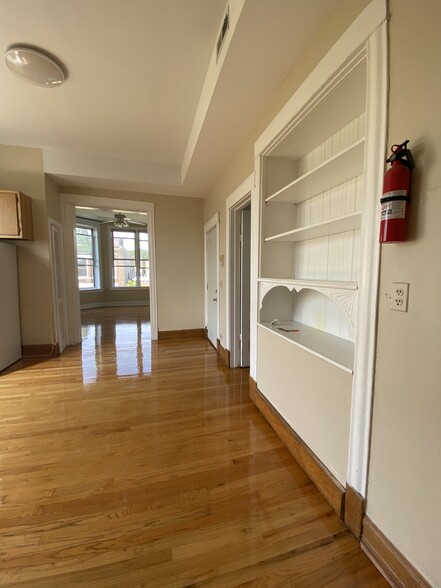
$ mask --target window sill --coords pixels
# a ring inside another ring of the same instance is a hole
[[[81,293],[85,292],[83,293],[91,292],[89,293],[98,292],[102,292],[105,290],[102,288],[79,288],[79,292]]]
[[[110,290],[113,291],[145,291],[149,289],[151,287],[149,286],[145,286],[141,287],[111,287]]]

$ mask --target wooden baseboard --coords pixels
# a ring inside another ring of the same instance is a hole
[[[221,344],[219,339],[217,339],[217,353],[219,358],[222,363],[228,367],[230,367],[230,351],[224,348]]]
[[[158,333],[158,340],[170,340],[185,339],[204,338],[204,331],[203,327],[198,329],[186,329],[182,330],[160,331]]]
[[[265,418],[288,449],[298,464],[299,464],[334,510],[342,520],[344,516],[345,489],[283,418],[262,394],[255,385],[250,382],[250,398]]]
[[[36,344],[34,345],[22,345],[22,354],[23,358],[27,358],[34,357],[43,358],[47,357],[48,358],[55,357],[59,355],[59,349],[58,344]]]
[[[363,517],[364,519],[366,500],[353,488],[348,483],[346,487],[344,520],[347,526],[358,540],[360,540],[362,535]]]
[[[105,302],[85,303],[80,305],[80,310],[85,310],[97,308],[120,307],[143,307],[150,308],[150,304],[143,301],[136,302]]]
[[[397,588],[430,588],[430,584],[425,579],[383,534],[369,518],[365,515],[363,523],[363,530],[361,540],[361,546],[367,555],[391,585]]]
[[[251,400],[254,404],[256,404],[255,400],[257,393],[257,385],[256,381],[251,377],[253,376],[249,376],[249,396]]]

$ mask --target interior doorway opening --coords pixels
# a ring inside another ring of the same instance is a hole
[[[250,310],[251,258],[251,195],[250,193],[229,209],[230,246],[229,251],[229,296],[230,300],[228,326],[230,333],[230,367],[250,367]]]
[[[208,339],[216,350],[219,336],[219,214],[217,213],[204,225],[204,245],[205,267],[205,324]]]
[[[157,323],[156,274],[154,205],[150,203],[79,195],[62,194],[61,199],[62,219],[66,237],[65,255],[68,326],[68,345],[79,344],[82,340],[81,317],[81,309],[105,307],[124,307],[144,305],[150,321],[151,339],[157,339],[158,328]],[[77,228],[80,224],[83,228],[81,238],[84,243],[83,252],[78,253]],[[94,234],[99,246],[93,247]],[[97,238],[101,232],[103,238]],[[119,225],[123,221],[124,226]]]

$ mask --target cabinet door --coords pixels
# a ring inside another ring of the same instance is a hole
[[[0,199],[0,236],[11,237],[18,237],[20,234],[18,207],[18,200],[15,192],[2,192]]]

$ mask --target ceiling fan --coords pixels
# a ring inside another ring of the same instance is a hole
[[[114,214],[114,218],[110,220],[105,221],[101,224],[112,224],[118,228],[125,228],[129,227],[133,225],[145,226],[147,224],[141,222],[135,221],[131,219],[124,214],[119,212]]]

